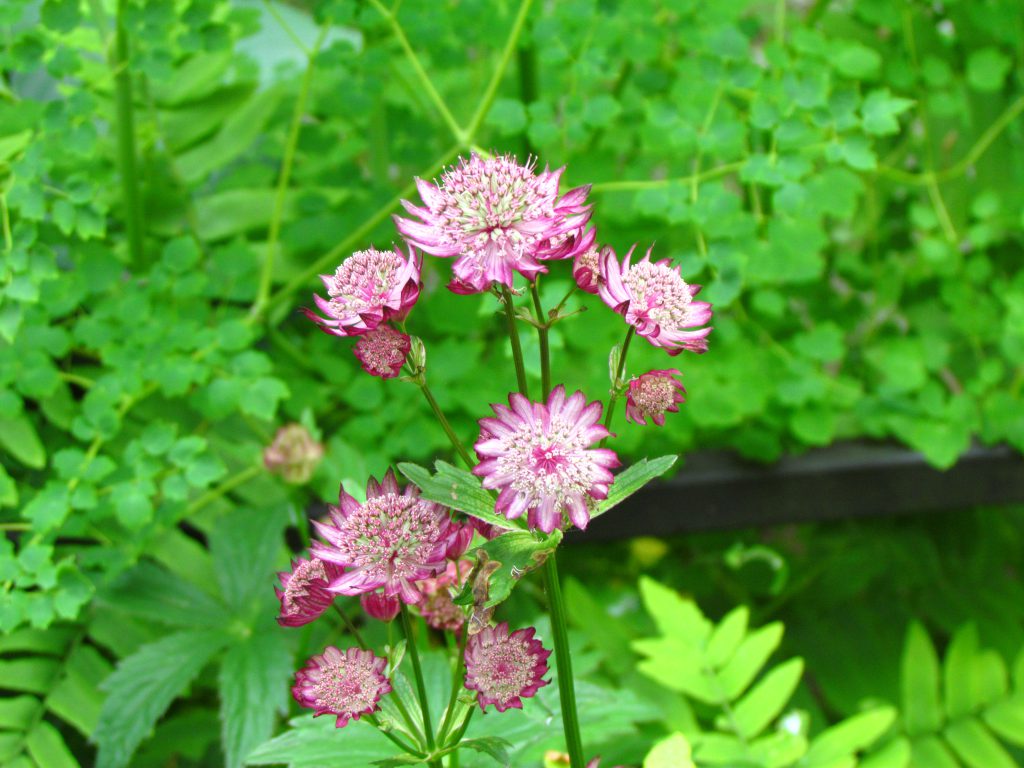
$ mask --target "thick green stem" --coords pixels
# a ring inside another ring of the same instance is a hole
[[[269,297],[284,208],[303,118],[312,83],[315,61],[326,35],[328,27],[324,26],[321,30],[312,51],[308,53],[307,64],[293,112],[284,150],[269,228],[263,265],[261,271],[257,294],[252,310],[253,315],[261,315]]]
[[[448,731],[456,705],[459,693],[463,687],[460,680],[464,667],[464,658],[466,645],[468,638],[468,626],[463,626],[458,643],[457,655],[452,677],[451,690],[447,708],[438,737],[441,744],[445,744]]]
[[[412,633],[411,622],[407,606],[402,602],[400,613],[401,624],[406,641],[406,651],[411,659],[422,716],[424,733],[429,753],[433,753],[436,746],[431,715],[420,661],[415,639]],[[434,768],[442,768],[440,760],[433,760],[427,764]]]
[[[119,0],[117,8],[114,45],[110,55],[110,65],[115,74],[116,135],[117,141],[117,164],[121,182],[124,215],[131,261],[136,264],[141,262],[144,255],[142,206],[138,179],[134,122],[134,108],[131,70],[129,64],[129,41],[124,19],[127,4],[126,0]]]
[[[619,395],[619,391],[621,386],[622,375],[625,369],[626,360],[630,344],[635,332],[635,327],[629,326],[621,348],[620,354],[617,367],[612,385],[604,422],[604,426],[610,429],[610,427]],[[599,447],[603,447],[607,438],[603,438]]]
[[[568,637],[566,615],[559,578],[556,559],[556,552],[552,551],[545,562],[544,570],[546,591],[548,596],[549,610],[553,630],[559,692],[561,704],[563,727],[570,760],[570,768],[584,768],[585,762],[579,727]]]
[[[423,394],[456,451],[469,469],[476,465],[471,456],[462,442],[451,426],[425,381],[421,383],[417,382]]]
[[[531,283],[531,292],[538,325],[537,327],[538,335],[541,370],[542,388],[542,399],[546,400],[550,392],[551,382],[549,340],[549,327],[544,316],[537,281]]]
[[[451,740],[450,739],[446,747],[450,747],[456,745],[461,741],[467,730],[471,719],[477,708],[471,706],[464,718],[464,719],[459,729]]]
[[[525,396],[529,397],[528,387],[521,345],[515,318],[515,312],[512,294],[507,286],[502,286],[501,290],[514,363],[516,370],[518,390]]]

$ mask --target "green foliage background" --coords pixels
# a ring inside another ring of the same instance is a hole
[[[681,264],[685,278],[703,284],[716,309],[711,353],[680,359],[689,401],[661,431],[618,423],[618,449],[636,458],[721,445],[762,461],[848,438],[895,439],[948,467],[975,441],[1024,448],[1024,273],[1019,269],[1024,221],[1024,10],[1016,0],[794,2],[745,0],[517,4],[497,0],[403,1],[393,14],[376,3],[9,1],[0,6],[0,529],[0,629],[17,638],[0,647],[24,709],[1,719],[0,758],[51,766],[87,753],[104,705],[99,685],[117,661],[159,641],[164,654],[202,646],[221,669],[257,669],[245,684],[269,692],[263,712],[230,713],[250,692],[222,690],[224,748],[232,763],[271,733],[297,639],[238,644],[268,620],[269,571],[285,562],[280,530],[304,531],[306,506],[401,459],[427,463],[450,449],[413,387],[362,376],[345,342],[320,334],[295,311],[343,256],[372,242],[383,247],[396,236],[389,218],[414,175],[429,177],[471,147],[538,155],[542,164],[567,165],[568,184],[591,183],[600,240],[622,252],[635,242]],[[428,257],[424,293],[410,328],[426,340],[430,384],[460,434],[506,394],[511,365],[491,297],[457,297],[444,290],[449,264]],[[622,337],[622,320],[587,296],[584,313],[552,329],[556,379],[600,398],[608,389],[605,351]],[[320,431],[328,452],[309,487],[291,490],[262,471],[259,454],[279,424],[300,419]],[[217,737],[216,698],[207,687],[166,721],[198,761]],[[251,577],[262,582],[263,608],[254,609],[221,573],[233,539],[256,542],[266,529],[276,533]],[[151,714],[104,742],[126,750],[189,684],[186,665],[161,687]],[[551,305],[569,286],[568,266],[555,264],[541,287]],[[634,344],[631,370],[666,366],[662,352]],[[213,632],[195,607],[204,600],[210,615],[233,617]],[[156,597],[190,594],[177,614]],[[142,765],[164,760],[158,738]],[[1021,643],[998,646],[1010,660]]]

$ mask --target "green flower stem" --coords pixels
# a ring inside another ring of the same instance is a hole
[[[507,286],[501,286],[502,294],[513,358],[516,370],[518,390],[529,399],[528,387],[520,340],[516,324],[512,294]]]
[[[538,324],[537,327],[540,355],[542,387],[542,399],[546,400],[551,389],[550,355],[549,348],[549,327],[543,312],[538,285],[538,281],[534,281],[530,287]]]
[[[606,428],[610,428],[616,405],[619,398],[619,390],[629,348],[632,339],[635,333],[635,328],[630,324],[623,342],[614,379],[605,416],[604,425]],[[600,447],[603,447],[607,439],[605,437],[601,442]]]
[[[269,297],[284,208],[303,118],[311,88],[316,59],[326,37],[328,28],[325,24],[321,29],[312,51],[306,51],[307,63],[297,99],[295,103],[284,150],[268,232],[265,254],[256,297],[251,312],[257,316],[261,315]]]
[[[416,381],[423,394],[453,446],[461,458],[470,469],[477,464],[473,460],[462,441],[454,431],[433,395],[424,378],[422,382]]]
[[[446,748],[449,748],[460,743],[468,728],[471,719],[476,710],[476,706],[470,706],[459,729],[451,740],[447,744]]]
[[[381,728],[381,724],[373,714],[363,715],[365,720],[374,727],[397,746],[407,753],[419,758],[425,757],[424,753],[416,749],[402,740],[394,734]]]
[[[121,182],[122,203],[131,261],[136,264],[140,264],[144,256],[143,229],[143,215],[137,168],[132,72],[129,63],[129,41],[124,19],[128,0],[119,0],[116,11],[114,44],[109,57],[110,66],[115,75],[115,100],[116,112],[117,164]]]
[[[411,622],[407,606],[402,602],[400,612],[401,623],[406,642],[406,651],[411,659],[423,721],[424,733],[429,753],[434,753],[436,746],[428,699],[418,652],[412,630]],[[427,763],[433,768],[442,768],[440,761],[435,759]]]
[[[340,617],[347,630],[351,633],[359,646],[363,650],[367,650],[367,646],[358,630],[352,621],[340,606],[335,601],[331,606]]]
[[[447,708],[437,740],[444,744],[456,705],[459,691],[462,690],[461,678],[464,667],[465,650],[468,638],[468,623],[463,626],[458,643],[457,654],[452,677],[451,690]]]
[[[584,768],[585,762],[580,734],[568,637],[565,608],[559,578],[556,559],[556,551],[551,551],[544,564],[545,587],[548,597],[557,666],[557,675],[562,714],[563,727],[570,760],[570,768]]]

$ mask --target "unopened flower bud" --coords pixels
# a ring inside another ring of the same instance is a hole
[[[324,454],[324,447],[312,437],[306,427],[296,422],[282,427],[277,431],[271,444],[264,449],[263,458],[267,470],[282,477],[287,483],[298,484],[306,483],[311,477]]]

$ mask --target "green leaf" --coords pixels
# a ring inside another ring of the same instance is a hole
[[[340,729],[335,727],[334,718],[324,717],[315,719],[307,715],[290,721],[291,729],[263,744],[251,753],[246,760],[246,765],[286,765],[290,768],[367,768],[383,756],[394,754],[396,749],[387,739],[369,724],[359,721]]]
[[[643,768],[696,768],[691,758],[691,750],[690,745],[683,733],[674,733],[656,742],[652,748],[645,757],[643,763]]]
[[[78,768],[78,763],[59,732],[52,724],[45,720],[40,720],[27,735],[25,745],[28,753],[37,764],[46,768]]]
[[[746,635],[749,618],[749,609],[745,606],[739,606],[728,613],[713,631],[707,645],[705,656],[708,663],[713,667],[718,668],[724,665],[733,655]]]
[[[857,42],[845,41],[839,45],[837,50],[833,51],[830,57],[830,61],[839,73],[854,79],[872,79],[877,76],[882,64],[882,56],[875,50]]]
[[[253,608],[253,602],[271,599],[275,567],[282,559],[284,526],[288,523],[286,514],[279,508],[258,510],[241,509],[220,517],[209,538],[211,556],[220,566],[216,570],[224,602],[239,615]]]
[[[41,694],[47,693],[50,689],[59,670],[59,663],[52,659],[34,656],[22,658],[0,660],[0,680],[4,680],[4,688],[14,691]]]
[[[861,107],[864,129],[866,133],[876,135],[890,135],[899,133],[899,124],[897,117],[915,104],[913,100],[892,96],[888,88],[871,90],[864,100]]]
[[[523,103],[518,100],[506,98],[500,98],[495,100],[487,116],[486,124],[496,130],[499,135],[506,136],[519,135],[527,126],[527,114]]]
[[[509,765],[509,754],[508,749],[511,745],[509,741],[500,737],[492,736],[467,739],[460,743],[460,749],[465,748],[485,754],[491,757],[502,765]]]
[[[26,414],[20,414],[15,416],[5,417],[0,417],[0,446],[12,455],[16,459],[24,465],[33,469],[42,469],[46,464],[46,450],[36,431],[34,426]]]
[[[783,630],[781,623],[776,622],[765,626],[747,635],[730,661],[720,670],[718,675],[723,694],[731,701],[740,696],[757,675],[781,641]]]
[[[791,697],[799,682],[803,672],[803,660],[798,658],[788,661],[773,669],[746,694],[734,707],[734,715],[729,724],[734,724],[742,738],[750,740],[760,734],[781,712]]]
[[[912,752],[911,744],[906,738],[900,737],[890,741],[878,750],[863,758],[859,764],[859,768],[909,768]]]
[[[64,664],[64,676],[48,695],[46,702],[49,710],[78,730],[83,736],[90,737],[98,722],[104,698],[99,687],[112,671],[111,665],[93,646],[83,643],[78,645]]]
[[[987,47],[972,52],[968,57],[967,64],[966,78],[969,85],[974,89],[981,92],[994,92],[1002,89],[1004,82],[1012,67],[1012,60],[999,50],[993,47]]]
[[[220,630],[179,632],[144,646],[120,663],[115,672],[104,682],[103,689],[108,693],[93,738],[98,745],[97,768],[118,768],[128,765],[134,752],[175,698],[181,694],[216,653],[233,640],[230,636]]]
[[[710,636],[713,626],[704,616],[694,601],[685,598],[676,591],[649,578],[642,577],[639,583],[641,598],[646,610],[654,620],[660,632],[675,641],[700,649]]]
[[[219,628],[224,624],[225,606],[191,583],[150,562],[143,561],[119,578],[99,595],[102,604],[160,623],[184,628],[197,627]]]
[[[0,728],[21,731],[25,731],[33,721],[41,704],[39,700],[33,696],[24,695],[0,698]]]
[[[960,768],[960,764],[942,741],[933,736],[926,736],[912,741],[912,747],[910,768]]]
[[[1024,692],[1019,692],[1015,695],[994,703],[985,709],[982,716],[986,724],[994,731],[1005,740],[1015,745],[1024,747]]]
[[[896,709],[889,707],[883,707],[856,715],[826,729],[813,740],[804,759],[808,765],[827,765],[834,761],[852,756],[874,744],[894,724],[897,714]]]
[[[494,497],[481,487],[481,481],[469,471],[461,469],[442,461],[435,462],[436,474],[432,475],[427,469],[411,463],[398,463],[397,468],[410,482],[420,488],[422,497],[460,511],[503,530],[522,529],[522,521],[512,521],[494,512],[495,502]]]
[[[678,455],[665,455],[652,460],[643,459],[629,467],[617,476],[609,489],[608,498],[598,503],[591,515],[591,519],[605,513],[644,487],[647,483],[665,473],[678,459]]]
[[[221,699],[222,743],[225,754],[225,764],[230,768],[243,765],[246,756],[273,735],[276,716],[285,713],[287,708],[288,677],[293,673],[292,655],[288,650],[283,632],[273,628],[254,633],[230,647],[224,657],[219,674],[219,687]]]
[[[914,622],[909,627],[903,651],[901,670],[902,709],[906,731],[911,735],[936,732],[944,722],[939,696],[939,662],[933,645],[926,631],[920,623]]]
[[[971,768],[1017,768],[1017,763],[1005,750],[986,727],[975,718],[964,718],[950,724],[944,731],[944,736],[958,757]]]
[[[481,563],[480,573],[474,572],[455,602],[460,605],[474,605],[478,608],[488,608],[503,602],[523,575],[541,566],[548,556],[556,549],[562,538],[562,532],[558,528],[551,534],[522,531],[508,531],[493,539],[475,550]],[[477,579],[485,579],[486,591]]]

